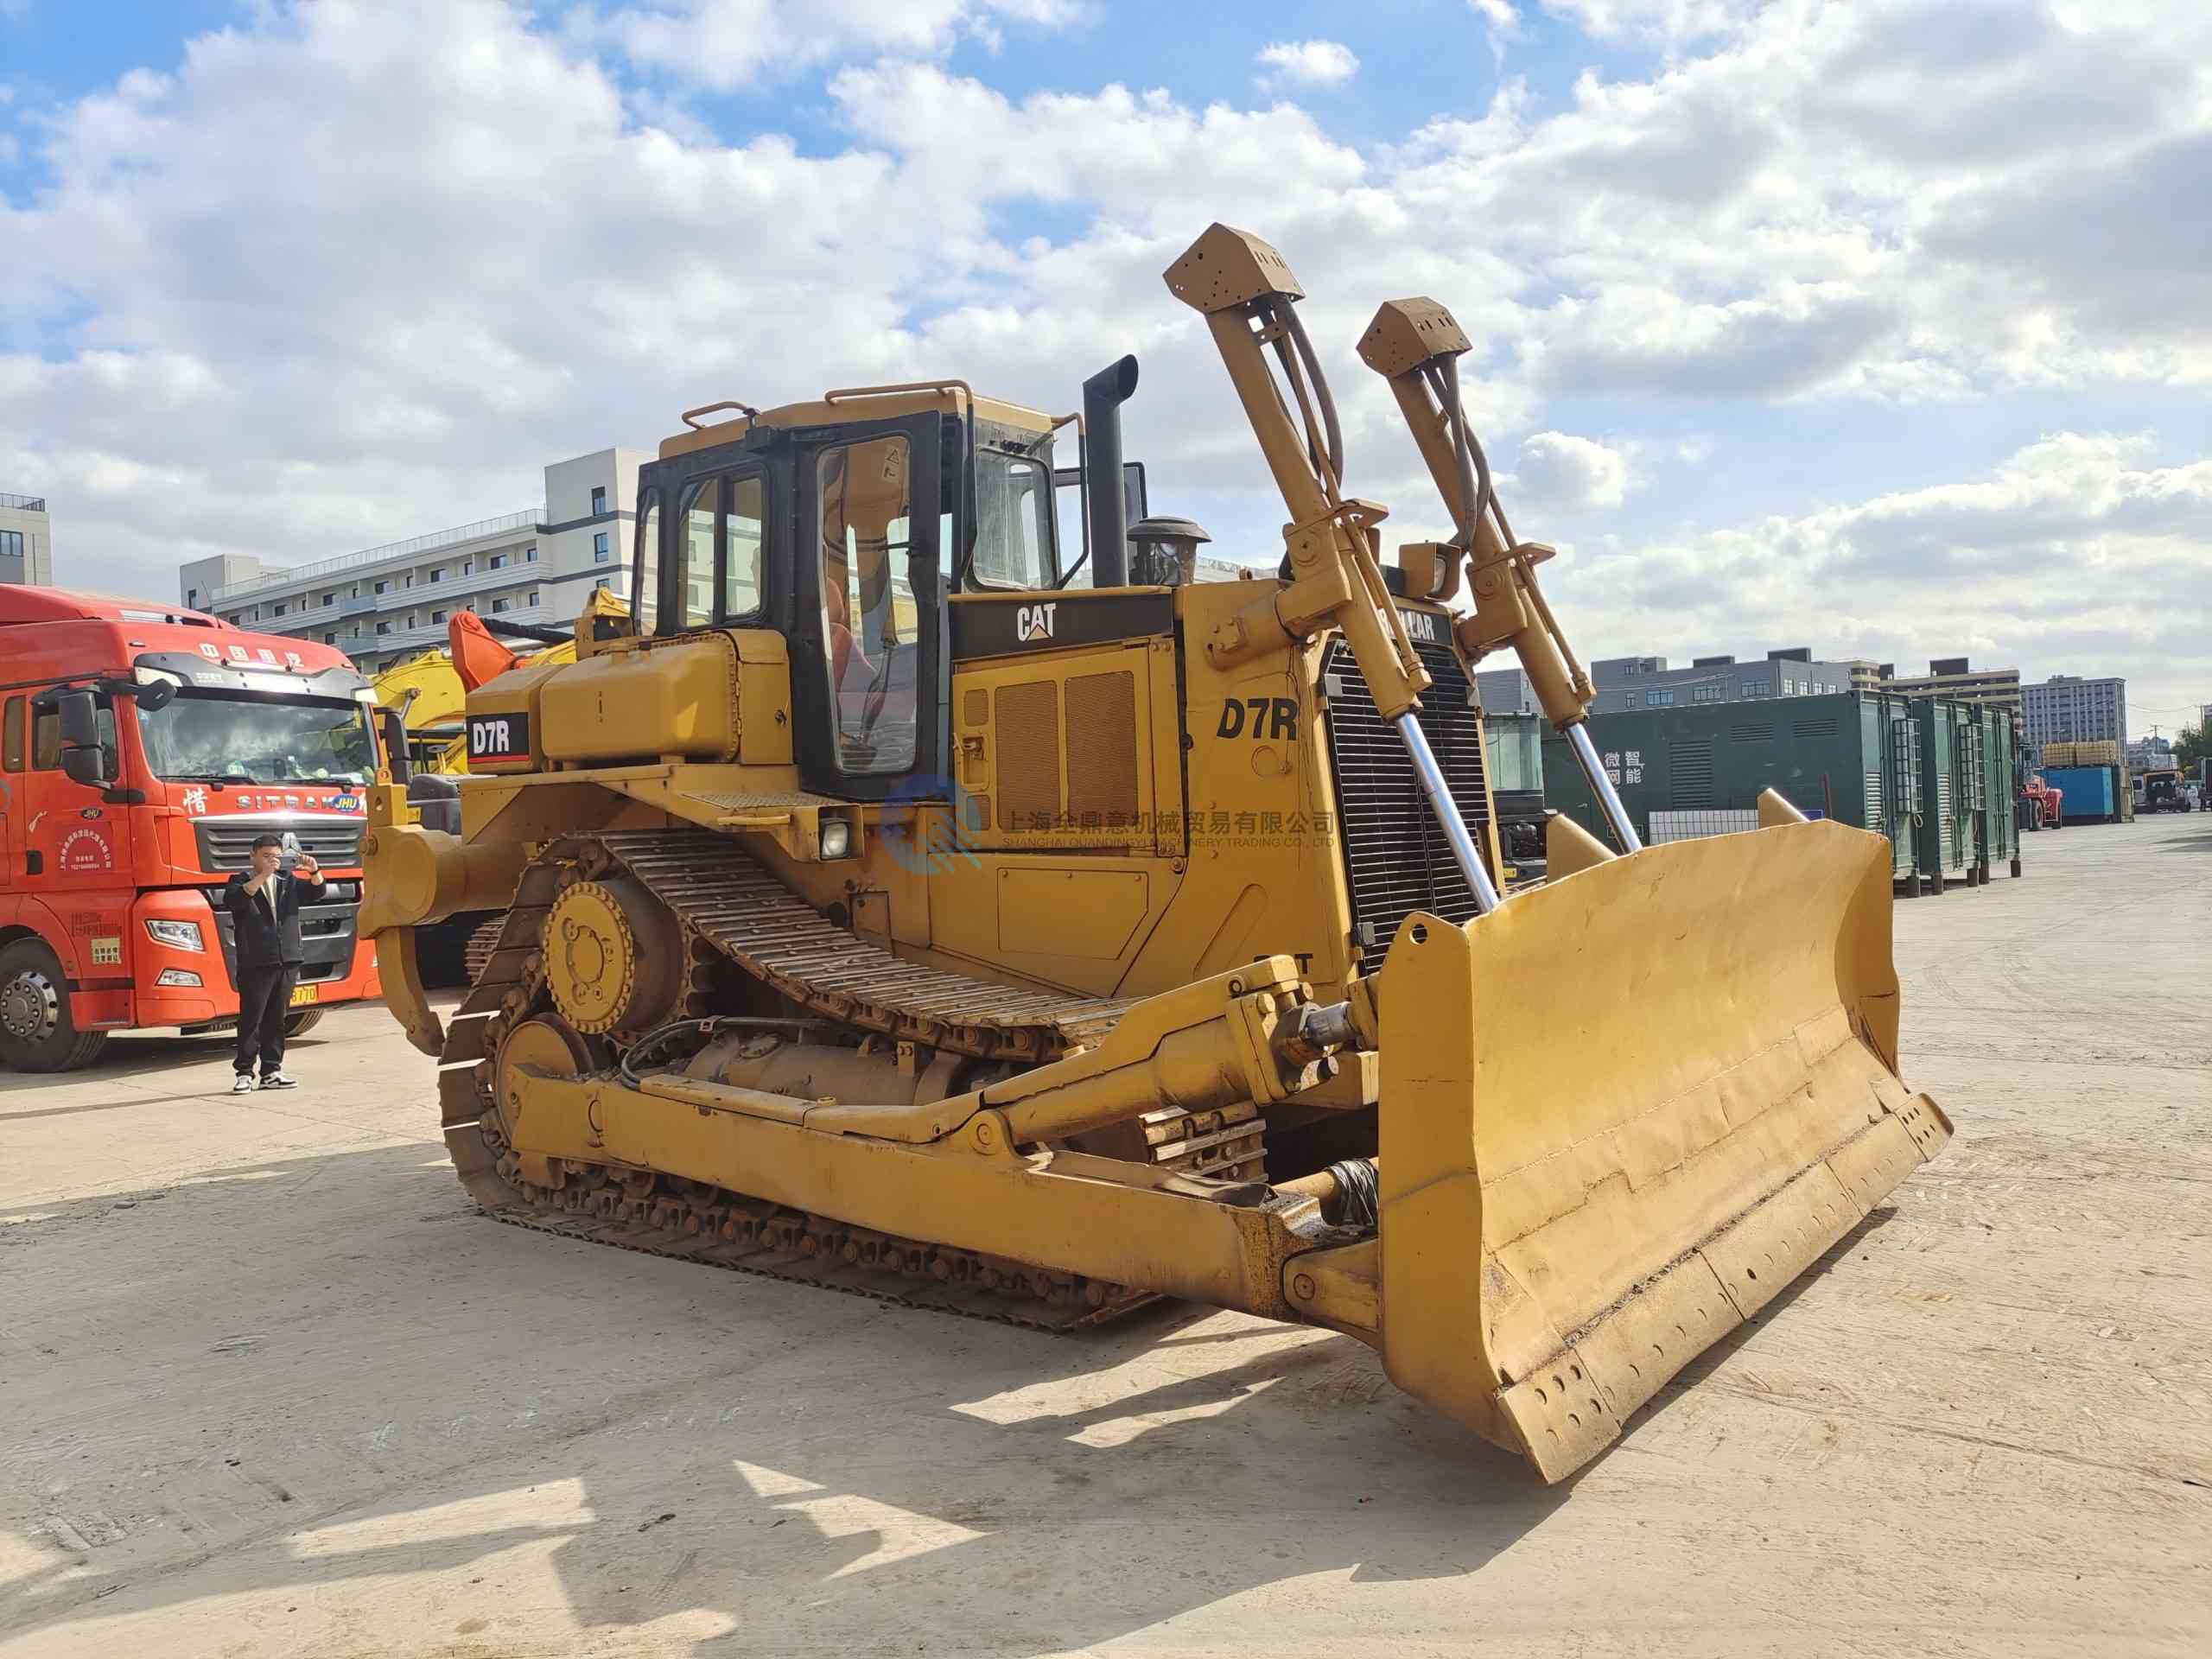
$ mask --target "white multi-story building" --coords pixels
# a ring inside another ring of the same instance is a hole
[[[534,626],[566,628],[572,624],[589,591],[597,586],[627,599],[628,562],[640,451],[612,448],[547,466],[544,505],[300,566],[271,567],[253,556],[220,555],[180,567],[180,597],[187,607],[213,613],[246,628],[315,639],[340,647],[368,673],[446,639],[448,617],[459,608]]]
[[[19,585],[53,585],[50,522],[46,499],[0,493],[0,582]]]
[[[2035,750],[2050,742],[2113,741],[2125,748],[2127,741],[2125,678],[2054,676],[2044,683],[2023,685],[2020,690],[2024,744]]]

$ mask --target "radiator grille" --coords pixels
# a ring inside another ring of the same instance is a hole
[[[1891,827],[1885,814],[1884,806],[1883,777],[1879,771],[1869,771],[1864,773],[1865,828],[1885,834],[1891,833]]]
[[[328,869],[358,868],[364,824],[360,818],[236,817],[198,819],[194,823],[203,871],[226,872],[250,868],[253,840],[265,833],[296,835],[298,847]]]
[[[1462,924],[1476,914],[1475,901],[1430,811],[1398,734],[1382,719],[1350,649],[1340,639],[1332,643],[1322,659],[1323,683],[1328,697],[1327,729],[1338,791],[1340,830],[1354,930],[1369,971],[1380,965],[1404,917],[1419,908]],[[1486,860],[1489,805],[1477,719],[1466,676],[1446,646],[1414,642],[1433,681],[1419,719],[1455,801]]]
[[[1080,761],[1070,769],[1068,810],[1081,823],[1094,813],[1109,827],[1135,823],[1139,809],[1135,678],[1128,671],[1073,677],[1066,683],[1066,738],[1068,752]]]
[[[1951,814],[1952,781],[1948,772],[1940,772],[1938,777],[1937,805],[1940,830],[1939,844],[1940,861],[1946,868],[1953,863],[1955,843]]]
[[[999,688],[995,693],[998,827],[1001,832],[1012,833],[1033,830],[1041,822],[1056,821],[1061,810],[1058,698],[1056,681],[1024,682]]]

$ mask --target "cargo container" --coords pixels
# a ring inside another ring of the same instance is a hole
[[[1982,731],[1985,827],[1983,849],[1985,870],[2005,863],[2013,879],[2023,875],[2017,802],[2020,777],[2018,736],[2006,713],[1986,705],[1970,705]]]
[[[2120,803],[2126,799],[2125,788],[2116,767],[2099,766],[2056,768],[2046,766],[2041,772],[2048,785],[2063,791],[2062,821],[2064,825],[2118,822]]]
[[[1825,816],[1885,835],[1892,843],[1892,875],[1908,895],[1919,891],[1921,824],[1933,814],[1916,700],[1888,692],[1854,693],[1596,715],[1590,719],[1591,734],[1637,830],[1649,843],[1755,829],[1758,794],[1770,786],[1809,816]],[[1548,804],[1603,836],[1602,818],[1564,740],[1548,734],[1543,753]]]
[[[1910,714],[1918,732],[1923,810],[1919,819],[1918,868],[1924,890],[1939,895],[1951,883],[1974,880],[1967,850],[1974,838],[1967,784],[1974,770],[1962,752],[1963,705],[1941,698],[1913,699]]]

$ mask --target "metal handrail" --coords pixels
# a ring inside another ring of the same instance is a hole
[[[290,567],[213,589],[210,604],[221,604],[249,594],[375,563],[474,539],[506,530],[542,529],[546,522],[544,507],[541,506],[465,524],[301,566]]]
[[[27,496],[0,493],[0,508],[42,512],[48,510],[46,498]]]

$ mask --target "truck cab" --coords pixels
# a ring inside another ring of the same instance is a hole
[[[48,589],[0,588],[0,1063],[22,1071],[60,1071],[89,1063],[113,1030],[169,1027],[191,1033],[226,1028],[237,1016],[235,936],[222,892],[231,873],[248,868],[253,839],[267,831],[317,860],[327,878],[321,899],[302,908],[304,956],[293,1019],[302,1029],[323,1006],[381,995],[373,949],[357,937],[364,794],[378,766],[370,685],[340,652],[300,639],[250,633],[194,611]]]

